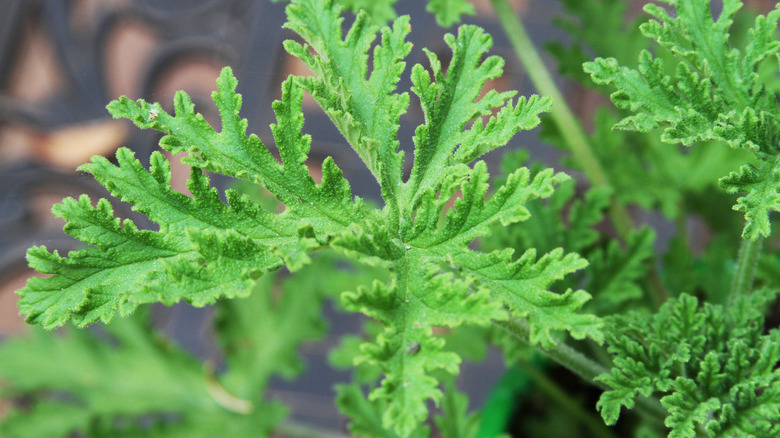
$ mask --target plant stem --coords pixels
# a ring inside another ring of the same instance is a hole
[[[741,244],[738,256],[737,265],[737,269],[733,279],[728,302],[732,302],[740,296],[748,294],[751,292],[758,262],[764,238],[757,238],[756,240],[744,239]]]
[[[536,368],[534,365],[524,361],[516,363],[527,375],[533,379],[536,386],[542,391],[555,403],[556,403],[573,417],[579,420],[585,427],[591,431],[591,436],[607,438],[615,438],[613,431],[601,421],[595,418],[591,413],[585,412],[580,404],[576,402],[563,390],[543,372]]]
[[[531,80],[540,94],[554,98],[554,103],[550,114],[564,139],[569,146],[572,154],[593,186],[613,188],[608,175],[594,151],[581,124],[569,107],[531,40],[522,22],[506,0],[491,0],[495,12],[518,57],[524,66]],[[614,195],[610,208],[610,217],[621,239],[625,241],[629,233],[635,228],[633,221],[624,206]],[[654,302],[660,305],[669,297],[657,272],[652,268],[649,278],[648,284]]]
[[[609,372],[607,368],[589,358],[580,352],[558,340],[555,346],[549,349],[541,349],[540,351],[554,361],[558,363],[585,380],[594,383],[603,389],[610,389],[604,384],[593,380],[596,376]],[[526,343],[530,344],[530,326],[527,321],[519,319],[513,319],[506,321],[496,321],[495,324]]]
[[[549,349],[544,349],[530,343],[530,326],[526,320],[512,319],[507,321],[494,321],[495,325],[505,330],[520,340],[536,349],[554,361],[580,377],[602,389],[609,390],[609,386],[601,382],[595,381],[595,377],[610,372],[607,368],[591,359],[575,349],[556,339],[555,346]],[[649,420],[663,424],[668,413],[656,398],[638,397],[636,401],[636,411]]]

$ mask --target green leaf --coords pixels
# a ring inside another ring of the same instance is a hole
[[[219,134],[206,123],[203,116],[194,112],[194,106],[185,92],[178,92],[175,97],[175,116],[168,115],[159,104],[150,105],[142,100],[134,102],[124,97],[109,104],[108,109],[115,118],[127,118],[143,129],[155,129],[167,134],[160,142],[160,146],[174,154],[190,152],[182,161],[191,166],[261,184],[281,201],[288,205],[293,220],[310,221],[315,230],[319,232],[341,226],[365,212],[365,206],[359,198],[352,200],[349,185],[331,159],[326,159],[322,166],[323,178],[321,184],[316,184],[305,165],[311,142],[309,135],[300,135],[304,121],[301,111],[302,91],[289,80],[282,83],[282,100],[274,102],[274,111],[277,117],[277,124],[271,126],[282,160],[280,164],[255,135],[246,135],[247,120],[239,118],[241,96],[235,93],[237,82],[230,68],[225,67],[217,80],[218,90],[211,94],[220,111],[222,130]],[[152,110],[156,116],[151,118]]]
[[[456,386],[451,382],[446,382],[445,387],[445,394],[442,405],[442,414],[436,417],[436,423],[443,437],[448,438],[471,438],[475,437],[479,428],[480,416],[476,413],[468,414],[468,397],[464,394],[458,392]]]
[[[612,333],[607,339],[614,366],[610,372],[596,378],[611,387],[600,399],[597,406],[607,424],[615,424],[622,406],[633,408],[637,396],[658,396],[669,414],[664,423],[672,429],[669,436],[690,438],[696,437],[700,430],[706,430],[712,436],[774,436],[780,416],[776,386],[780,375],[780,345],[777,341],[780,334],[776,329],[764,335],[763,307],[774,300],[776,292],[759,290],[750,296],[739,296],[727,307],[706,303],[701,306],[695,297],[685,294],[664,304],[656,315],[635,313],[616,317],[611,320]]]
[[[359,385],[353,384],[347,385],[341,384],[335,386],[336,394],[336,403],[341,412],[351,420],[348,426],[349,431],[356,436],[383,438],[396,438],[400,436],[385,428],[382,421],[382,414],[387,405],[380,401],[369,401],[363,393]],[[419,438],[428,437],[430,428],[425,425],[408,434],[409,438]]]
[[[398,0],[337,0],[340,4],[358,14],[361,10],[366,12],[371,17],[372,21],[378,25],[383,25],[397,17],[397,14],[393,6]]]
[[[383,31],[381,44],[375,49],[373,70],[367,71],[367,52],[374,37],[365,17],[360,14],[344,38],[338,13],[329,2],[294,2],[288,10],[290,21],[287,26],[301,35],[308,45],[286,42],[286,49],[309,66],[316,75],[298,80],[317,100],[380,183],[385,204],[382,215],[353,224],[346,232],[332,240],[331,245],[350,257],[391,270],[390,282],[378,282],[342,296],[344,307],[372,316],[386,327],[374,342],[363,344],[358,362],[380,365],[386,375],[380,387],[371,393],[370,400],[387,402],[383,423],[404,435],[415,429],[427,412],[424,400],[441,398],[438,383],[429,373],[435,370],[457,373],[459,357],[444,350],[444,340],[431,336],[433,326],[453,327],[465,323],[484,325],[507,316],[500,307],[505,298],[487,292],[480,272],[464,269],[460,254],[485,257],[466,248],[474,239],[487,234],[493,223],[509,224],[529,217],[523,205],[536,197],[547,197],[564,177],[545,170],[531,179],[528,169],[518,169],[489,197],[486,166],[482,163],[467,166],[483,154],[504,144],[517,132],[538,125],[538,115],[549,108],[550,100],[534,97],[511,102],[512,93],[489,92],[479,100],[484,82],[501,74],[503,61],[496,57],[482,58],[493,42],[482,30],[472,26],[462,26],[457,37],[449,35],[444,38],[454,54],[446,71],[436,56],[427,51],[432,73],[417,65],[412,70],[413,92],[419,96],[427,122],[416,129],[414,163],[409,180],[403,183],[400,172],[403,155],[397,152],[397,120],[408,104],[408,96],[392,93],[405,63],[401,61],[410,48],[403,40],[409,29],[404,17]],[[574,334],[599,336],[597,318],[567,319],[589,297],[583,292],[566,294],[556,312],[562,319],[553,329],[569,329],[574,320]],[[570,257],[563,263],[571,266],[555,278],[584,266]],[[525,302],[521,315],[529,314],[537,306]],[[548,320],[541,319],[532,324],[541,331]],[[526,289],[511,287],[512,293],[522,295]],[[538,293],[549,283],[539,279]],[[322,14],[322,7],[331,7],[330,12]],[[453,207],[447,207],[452,198],[456,197]],[[316,34],[313,29],[328,29]]]
[[[585,85],[594,86],[582,69],[582,64],[590,59],[589,53],[594,52],[599,56],[616,58],[622,63],[630,63],[639,51],[647,47],[648,43],[639,30],[637,21],[645,17],[632,18],[627,11],[629,5],[621,0],[559,0],[567,14],[555,19],[554,23],[572,37],[570,46],[566,47],[558,41],[551,42],[544,48],[557,59],[559,72],[567,76],[574,78]]]
[[[341,384],[335,386],[336,394],[336,404],[341,412],[351,420],[348,426],[349,431],[356,436],[361,436],[383,438],[395,438],[399,435],[385,429],[382,425],[382,410],[380,404],[370,402],[366,399],[359,385],[354,384],[348,385]]]
[[[21,408],[0,423],[3,436],[68,436],[77,432],[95,436],[183,436],[204,437],[224,434],[228,436],[267,436],[287,411],[280,404],[264,400],[269,379],[276,376],[290,378],[302,372],[303,364],[296,351],[301,344],[321,337],[326,326],[321,313],[324,298],[335,295],[332,288],[365,283],[365,276],[335,269],[336,258],[321,256],[281,284],[273,273],[263,276],[247,299],[219,302],[215,326],[216,335],[224,354],[227,371],[215,376],[198,361],[166,342],[150,329],[142,311],[129,319],[117,319],[105,328],[111,335],[69,331],[65,338],[36,331],[33,339],[11,341],[0,347],[0,378],[9,382],[5,393],[28,397],[32,405],[28,411]],[[323,276],[329,273],[335,284],[321,282]],[[64,399],[47,395],[51,391],[68,395]],[[123,421],[127,427],[117,427],[117,421]],[[46,360],[56,354],[58,361]]]
[[[321,314],[325,294],[321,288],[316,287],[316,283],[325,270],[333,269],[332,263],[318,261],[285,280],[277,292],[273,290],[277,283],[275,276],[270,274],[262,277],[253,294],[244,299],[220,301],[215,322],[219,343],[226,355],[228,370],[221,377],[221,381],[230,392],[243,399],[253,400],[261,398],[271,377],[277,375],[289,378],[296,376],[303,370],[303,364],[297,353],[297,348],[305,341],[316,340],[324,334],[326,324]]]
[[[733,209],[744,212],[746,221],[742,237],[753,240],[771,233],[769,214],[779,209],[777,167],[778,100],[774,92],[761,81],[759,69],[764,60],[776,54],[780,48],[776,35],[780,7],[766,16],[758,16],[749,32],[751,41],[741,50],[730,43],[729,32],[734,14],[741,6],[739,0],[724,0],[723,9],[717,19],[713,17],[708,3],[695,0],[679,0],[671,2],[676,15],[672,15],[658,5],[649,4],[644,9],[656,18],[642,25],[642,32],[673,53],[674,75],[669,75],[662,60],[645,51],[640,54],[637,70],[621,66],[615,58],[599,58],[584,65],[595,83],[611,85],[617,89],[611,97],[616,106],[634,113],[617,124],[614,128],[647,132],[657,127],[665,128],[661,139],[666,142],[690,145],[710,140],[723,141],[733,148],[748,151],[754,155],[756,164],[748,164],[719,181],[729,193],[742,193]]]
[[[720,403],[718,399],[712,398],[705,400],[701,400],[696,384],[693,380],[680,377],[675,381],[674,388],[674,394],[663,398],[662,402],[665,408],[672,413],[665,421],[666,426],[672,429],[668,436],[674,438],[696,437],[696,425],[705,423],[708,419],[710,412],[720,408]]]
[[[299,77],[294,81],[313,96],[381,184],[384,190],[393,190],[400,183],[403,154],[397,151],[399,143],[396,137],[400,116],[405,113],[409,104],[408,93],[394,93],[406,65],[403,60],[411,49],[411,44],[404,40],[411,30],[408,17],[401,17],[393,23],[392,29],[386,27],[382,30],[381,43],[374,48],[372,68],[369,75],[368,51],[376,37],[377,27],[370,23],[367,14],[361,12],[343,40],[342,35],[340,8],[328,2],[293,2],[287,9],[288,22],[284,25],[304,38],[306,46],[290,40],[285,41],[284,46],[288,53],[297,57],[312,70],[314,76]],[[316,54],[309,53],[309,46]],[[387,199],[390,194],[382,193]]]
[[[222,297],[246,296],[258,277],[283,265],[296,269],[308,262],[308,253],[321,247],[349,216],[360,217],[368,211],[359,198],[352,200],[348,185],[331,159],[324,161],[322,184],[316,184],[303,163],[311,140],[299,134],[303,121],[300,111],[302,94],[290,81],[285,83],[282,100],[275,103],[278,123],[272,127],[284,164],[279,164],[254,136],[245,136],[246,121],[237,118],[240,96],[235,94],[236,81],[227,67],[218,80],[220,90],[213,95],[223,117],[223,131],[217,135],[196,113],[184,92],[177,94],[177,117],[168,116],[159,106],[122,99],[108,106],[114,115],[132,118],[139,126],[154,128],[169,134],[160,141],[174,153],[187,150],[193,153],[185,160],[194,166],[188,185],[193,198],[173,191],[170,186],[170,165],[160,153],[153,153],[148,173],[126,148],[117,152],[118,166],[99,156],[81,169],[91,173],[114,194],[160,225],[160,232],[138,230],[131,222],[114,220],[110,205],[104,200],[92,207],[88,198],[67,199],[53,211],[67,221],[66,232],[83,241],[98,246],[71,253],[67,259],[49,253],[43,248],[33,248],[28,255],[29,263],[40,272],[63,275],[42,279],[32,279],[21,292],[20,308],[30,322],[38,322],[51,329],[71,319],[81,327],[100,319],[107,322],[118,312],[126,316],[140,303],[158,301],[170,304],[182,299],[200,307]],[[228,205],[222,203],[200,168],[218,171],[264,185],[280,199],[289,202],[288,208],[281,214],[270,213],[255,202],[228,190]],[[155,119],[149,115],[157,110]]]
[[[608,246],[604,249],[598,248],[589,255],[590,266],[588,270],[588,279],[584,288],[594,294],[594,300],[591,304],[598,310],[592,310],[598,314],[612,314],[617,312],[623,304],[629,301],[639,299],[644,295],[638,282],[647,276],[654,254],[653,244],[655,240],[655,232],[650,228],[644,228],[639,231],[631,233],[628,237],[623,250],[616,241],[610,241]]]
[[[492,90],[477,100],[486,81],[502,75],[504,60],[496,56],[482,58],[492,45],[492,38],[476,26],[461,26],[457,38],[449,34],[445,36],[445,41],[454,53],[444,75],[440,61],[434,53],[426,51],[433,72],[428,72],[419,64],[412,69],[413,92],[418,95],[427,122],[415,131],[415,151],[414,166],[405,192],[411,196],[405,204],[415,207],[426,190],[436,192],[442,179],[442,173],[457,171],[461,163],[466,165],[489,151],[502,146],[518,131],[535,127],[540,123],[538,115],[550,109],[551,100],[534,96],[529,99],[521,97],[515,106],[511,100],[515,92],[500,93]],[[485,124],[478,117],[490,115],[493,108],[500,108],[499,112]],[[464,130],[466,123],[476,120],[470,129]]]
[[[287,27],[301,36],[303,43],[286,41],[284,47],[312,70],[313,76],[289,77],[282,85],[282,98],[273,104],[277,123],[271,126],[279,159],[254,135],[246,135],[247,121],[240,118],[241,96],[235,93],[237,81],[228,67],[221,72],[213,97],[220,114],[220,132],[208,125],[184,92],[176,93],[173,115],[158,105],[122,97],[107,107],[114,117],[131,119],[138,127],[164,132],[160,145],[192,168],[189,197],[171,189],[169,163],[157,152],[148,171],[125,149],[119,151],[116,165],[100,157],[83,167],[117,196],[159,225],[159,231],[138,230],[129,221],[121,225],[105,200],[93,208],[88,199],[65,201],[57,210],[68,222],[67,231],[91,246],[64,258],[37,248],[30,251],[31,265],[53,277],[32,280],[22,292],[21,307],[30,319],[51,328],[72,320],[80,325],[130,312],[142,303],[187,301],[199,305],[248,295],[255,283],[268,286],[270,273],[284,266],[298,276],[311,262],[312,253],[330,249],[383,272],[369,287],[363,282],[339,282],[343,307],[369,316],[381,324],[380,332],[362,344],[356,362],[380,368],[385,375],[368,399],[382,406],[382,426],[403,437],[412,434],[428,416],[428,403],[442,400],[438,374],[457,374],[461,357],[445,348],[445,339],[434,335],[433,327],[482,326],[511,317],[529,319],[533,344],[553,347],[555,330],[602,341],[600,318],[579,312],[590,296],[586,291],[550,292],[552,283],[586,266],[585,259],[556,247],[537,259],[537,250],[529,248],[516,260],[509,248],[486,253],[474,250],[476,239],[488,235],[496,224],[506,226],[529,219],[528,202],[553,195],[554,188],[569,177],[549,170],[514,169],[501,183],[493,184],[481,156],[508,143],[515,133],[538,126],[540,114],[550,109],[551,100],[535,96],[513,99],[515,92],[482,91],[486,82],[502,75],[503,59],[487,55],[493,39],[475,26],[462,26],[457,35],[444,36],[453,56],[446,67],[428,50],[429,70],[418,64],[411,69],[412,91],[419,97],[426,121],[414,131],[414,161],[408,179],[403,180],[404,157],[397,136],[400,118],[410,103],[409,95],[396,90],[412,45],[404,40],[410,31],[408,16],[381,30],[381,41],[375,45],[376,30],[365,13],[360,13],[344,36],[340,8],[331,0],[294,0],[287,8]],[[285,292],[296,301],[276,301],[268,295],[252,298],[251,305],[225,304],[222,309],[231,316],[220,319],[221,340],[231,354],[225,384],[242,397],[251,398],[262,391],[270,375],[299,368],[293,346],[319,333],[316,311],[305,307],[320,301],[322,288],[300,283],[301,292]],[[385,206],[377,210],[351,195],[350,186],[332,159],[323,161],[321,183],[316,183],[305,166],[312,138],[303,133],[302,92],[313,96],[378,181]],[[203,171],[223,174],[265,188],[285,207],[281,213],[272,213],[265,203],[228,191],[225,203],[211,186]],[[245,330],[261,336],[280,326],[287,328],[279,343],[242,345],[238,334]],[[584,230],[578,239],[593,239]]]
[[[118,319],[106,327],[109,336],[71,330],[63,337],[35,330],[31,339],[19,339],[4,343],[0,351],[0,375],[8,384],[5,388],[6,394],[26,396],[31,406],[29,412],[21,408],[0,423],[0,429],[6,437],[43,436],[72,436],[75,432],[92,436],[117,436],[119,431],[114,422],[121,419],[131,428],[140,427],[141,418],[155,422],[166,415],[176,414],[176,420],[165,426],[172,429],[185,428],[193,432],[190,436],[209,436],[195,432],[190,423],[210,424],[212,433],[219,428],[236,430],[251,424],[255,432],[265,437],[284,414],[284,408],[258,400],[253,403],[231,397],[203,367],[201,363],[162,339],[148,327],[140,313],[130,319]],[[247,409],[242,413],[231,411],[237,407]],[[113,432],[104,434],[99,431],[107,427]],[[255,414],[247,415],[253,409]]]
[[[460,359],[457,355],[443,350],[445,340],[432,336],[431,326],[455,326],[466,322],[482,324],[488,323],[494,318],[504,318],[503,312],[498,305],[489,304],[487,290],[467,295],[469,282],[454,279],[452,274],[439,274],[434,266],[428,264],[428,270],[420,272],[418,268],[426,266],[423,259],[410,250],[406,258],[394,266],[396,270],[406,274],[408,278],[397,278],[388,286],[376,281],[371,289],[359,289],[356,293],[344,295],[344,306],[351,310],[363,312],[377,319],[387,327],[377,338],[375,343],[366,343],[361,348],[363,355],[357,360],[380,364],[386,375],[380,388],[372,392],[370,400],[385,400],[389,404],[383,416],[385,425],[394,424],[402,435],[409,434],[428,413],[423,401],[428,398],[437,399],[441,396],[437,380],[429,375],[432,370],[441,369],[453,374],[457,373]]]
[[[89,425],[90,417],[88,412],[76,406],[53,402],[45,401],[37,404],[27,410],[12,410],[4,414],[4,418],[0,424],[0,433],[6,438],[36,438],[44,436],[53,438],[58,437],[68,437],[78,430],[83,430]]]
[[[83,327],[99,319],[106,322],[112,319],[118,311],[119,306],[127,302],[132,293],[144,290],[154,277],[166,271],[165,261],[179,256],[195,258],[194,251],[189,251],[185,243],[175,237],[137,229],[131,221],[127,220],[122,223],[113,217],[112,208],[106,200],[100,200],[94,208],[86,195],[82,195],[78,200],[67,198],[53,209],[55,214],[69,222],[65,228],[66,232],[89,243],[97,243],[97,247],[70,252],[67,258],[60,257],[57,251],[50,253],[43,247],[35,247],[28,250],[27,259],[31,267],[42,273],[56,275],[46,278],[32,278],[20,292],[19,308],[29,323],[37,323],[48,329],[60,326],[72,319],[76,325]]]
[[[398,0],[335,0],[335,2],[353,11],[356,15],[363,11],[371,18],[372,22],[378,25],[383,25],[397,17],[396,11],[393,6]],[[426,10],[434,14],[437,22],[441,26],[448,27],[461,21],[461,15],[474,15],[474,7],[466,0],[429,0]],[[273,2],[279,2],[284,0],[270,0]]]
[[[430,12],[434,13],[438,24],[444,27],[448,27],[461,21],[461,15],[475,15],[474,6],[467,0],[429,0],[428,6],[425,8]]]
[[[564,255],[562,250],[556,250],[537,259],[535,250],[529,249],[520,258],[513,260],[511,250],[487,254],[467,253],[453,257],[454,262],[462,266],[465,272],[475,278],[513,311],[513,315],[527,319],[531,326],[530,341],[545,348],[553,347],[556,343],[552,336],[553,330],[566,330],[574,337],[578,339],[589,337],[600,343],[603,339],[600,331],[601,321],[593,315],[575,313],[591,296],[583,290],[574,291],[570,290],[563,294],[557,294],[548,291],[550,284],[570,273],[588,266],[587,262],[575,254]]]
[[[584,254],[588,252],[598,240],[599,233],[593,228],[604,220],[604,214],[610,203],[610,190],[605,188],[595,188],[588,191],[583,198],[574,200],[576,180],[568,180],[559,185],[548,201],[537,199],[526,204],[531,217],[524,222],[505,226],[495,226],[489,235],[481,241],[483,250],[493,250],[507,247],[516,248],[535,248],[539,251],[551,251],[559,247]],[[511,163],[511,160],[504,159],[504,163]]]
[[[733,206],[734,210],[744,212],[746,223],[743,233],[744,238],[754,238],[760,235],[769,235],[771,227],[769,215],[773,211],[780,211],[780,194],[777,189],[780,185],[780,156],[767,163],[763,163],[761,168],[757,168],[749,164],[742,167],[738,170],[720,179],[719,183],[728,193],[746,193],[748,194],[737,199],[737,204]]]
[[[190,418],[185,422],[171,423],[162,421],[129,427],[125,426],[117,430],[116,425],[109,424],[99,428],[95,427],[90,432],[91,436],[99,438],[205,438],[217,436],[236,437],[269,437],[274,436],[268,426],[268,422],[275,423],[281,420],[285,413],[284,409],[278,404],[271,404],[261,407],[263,415],[239,415],[230,413],[207,414]]]

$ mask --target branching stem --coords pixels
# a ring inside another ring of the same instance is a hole
[[[556,345],[549,349],[543,349],[530,343],[530,326],[527,321],[519,319],[513,319],[508,321],[495,321],[494,324],[508,332],[523,342],[532,346],[549,358],[585,380],[605,390],[610,389],[606,384],[593,380],[598,376],[609,371],[606,367],[596,362],[582,353],[564,343],[560,340],[556,340]],[[658,399],[641,397],[636,400],[636,412],[652,421],[662,424],[668,413]]]
[[[585,380],[594,383],[603,389],[610,389],[604,384],[593,380],[596,376],[609,372],[607,368],[589,358],[580,352],[558,340],[555,346],[550,349],[540,349],[540,351],[554,361],[558,363]],[[508,321],[496,321],[495,324],[524,342],[530,344],[530,326],[527,321],[519,319],[512,319]]]

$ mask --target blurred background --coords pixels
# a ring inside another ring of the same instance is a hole
[[[271,102],[280,95],[280,83],[290,74],[308,74],[307,69],[282,50],[282,41],[294,35],[283,28],[285,3],[256,0],[4,0],[0,4],[0,339],[22,335],[27,329],[17,310],[15,293],[33,273],[26,266],[24,251],[35,244],[65,252],[77,248],[77,243],[62,232],[63,222],[53,217],[49,209],[64,197],[88,193],[94,200],[107,195],[103,188],[75,168],[97,153],[111,158],[118,147],[127,146],[146,164],[161,135],[136,129],[127,120],[112,120],[105,109],[107,103],[121,95],[158,102],[171,109],[174,91],[185,89],[208,120],[214,122],[216,109],[209,97],[221,67],[230,64],[239,80],[239,91],[243,96],[243,116],[249,120],[249,129],[270,146]],[[304,348],[309,370],[296,384],[277,382],[270,393],[292,406],[293,415],[309,423],[337,427],[341,424],[332,401],[332,384],[344,377],[327,367],[325,355],[338,341],[339,334],[358,327],[349,316],[331,314],[332,331],[324,341]],[[350,147],[309,97],[304,102],[307,121],[305,131],[313,135],[312,162],[333,156],[358,196],[378,198],[378,187]],[[202,358],[213,357],[216,347],[210,329],[211,309],[196,309],[184,304],[155,310],[154,324],[187,350]],[[489,0],[473,0],[477,15],[464,17],[465,22],[479,25],[493,35],[495,43],[492,53],[506,58],[505,76],[487,85],[500,90],[518,89],[523,96],[534,92],[493,13]],[[400,0],[396,5],[397,12],[413,16],[410,40],[415,46],[407,62],[407,72],[414,63],[428,64],[420,48],[427,47],[447,59],[442,30],[420,0]],[[537,44],[567,38],[551,21],[563,12],[559,2],[548,0],[515,0],[513,4]],[[491,383],[501,377],[503,360],[496,354],[477,369],[467,365],[459,378],[461,388],[471,393],[473,406],[479,406]],[[558,151],[541,144],[534,133],[517,136],[510,147],[528,147],[534,159],[558,166]],[[412,133],[423,117],[413,97],[409,112],[402,120],[401,143],[409,158]],[[580,88],[561,82],[573,108],[585,113],[590,104],[588,95]],[[130,217],[141,227],[152,226],[123,203],[113,202],[117,216]],[[187,168],[174,168],[174,187],[186,193]],[[752,5],[765,10],[773,1],[756,0]],[[230,181],[212,177],[213,184],[223,189]],[[501,151],[487,157],[494,170]],[[630,11],[637,11],[645,1],[632,1]],[[404,79],[399,87],[409,89],[409,79]]]

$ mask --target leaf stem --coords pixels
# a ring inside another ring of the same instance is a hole
[[[603,389],[610,389],[607,385],[593,380],[596,376],[607,373],[609,370],[605,367],[589,358],[580,352],[558,340],[555,346],[549,349],[540,349],[540,351],[553,360],[566,368],[586,381],[592,382]],[[495,324],[526,343],[530,344],[530,326],[526,320],[518,319],[513,319],[506,321],[494,321]]]
[[[524,66],[532,82],[540,94],[554,98],[554,102],[550,115],[570,149],[576,161],[580,164],[585,175],[594,187],[604,187],[613,188],[608,175],[594,151],[580,122],[571,110],[531,40],[522,22],[507,0],[491,0],[495,12],[518,57]],[[635,227],[632,219],[623,204],[613,195],[610,210],[610,217],[622,241],[625,241],[628,235]],[[649,278],[648,284],[654,302],[659,305],[668,299],[668,295],[656,270],[652,269]]]
[[[733,302],[736,298],[750,293],[752,289],[757,267],[763,244],[763,238],[759,238],[754,240],[748,239],[743,239],[738,253],[737,268],[733,279],[729,297],[729,302]]]
[[[549,349],[544,349],[530,343],[530,326],[527,321],[520,319],[511,319],[507,321],[494,321],[495,325],[505,330],[523,342],[535,348],[549,358],[585,380],[605,390],[611,389],[608,385],[594,380],[597,376],[610,372],[607,368],[601,364],[596,362],[587,356],[557,339],[555,341],[555,346]],[[636,401],[636,411],[646,419],[662,424],[668,413],[657,398],[638,397]]]

